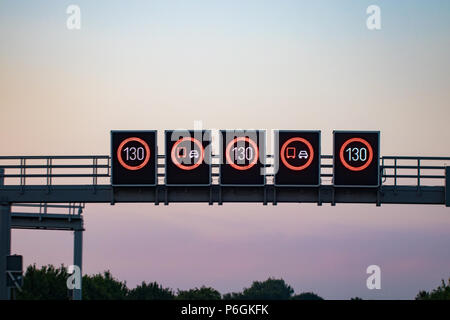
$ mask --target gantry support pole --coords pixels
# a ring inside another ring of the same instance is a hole
[[[450,207],[450,166],[447,166],[445,169],[445,190],[445,203],[446,207]]]
[[[11,204],[4,202],[0,202],[0,300],[10,300],[10,290],[7,288],[6,281],[7,256],[10,255],[11,249]],[[4,169],[0,167],[0,186],[4,185]]]
[[[74,231],[74,265],[78,267],[80,271],[80,289],[74,288],[73,293],[73,300],[81,300],[82,298],[82,251],[83,229],[79,229]]]

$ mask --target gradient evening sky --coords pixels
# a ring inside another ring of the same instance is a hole
[[[360,129],[381,130],[381,155],[450,155],[450,59],[450,1],[210,1],[0,1],[0,155],[109,154],[110,129],[158,129],[161,146],[163,129],[192,128],[195,120],[202,120],[205,128],[322,129],[322,153],[331,154],[332,129]],[[85,211],[84,272],[95,273],[108,269],[132,288],[141,281],[157,281],[165,286],[183,289],[204,285],[212,286],[223,293],[241,290],[255,280],[265,280],[268,276],[283,277],[297,292],[313,291],[326,298],[413,298],[420,289],[431,289],[450,276],[450,210],[444,207],[384,205],[380,208],[369,205],[330,205],[280,204],[275,207],[256,204],[226,204],[220,207],[196,204],[172,204],[166,207],[147,204],[88,204]],[[25,264],[72,264],[72,234],[68,232],[21,231],[13,230],[12,252],[24,255]],[[372,4],[381,6],[382,30],[370,32],[366,27],[366,8]],[[372,264],[380,265],[382,272],[382,290],[366,289],[366,267]],[[75,3],[81,7],[81,30],[69,31],[66,27],[66,7]]]

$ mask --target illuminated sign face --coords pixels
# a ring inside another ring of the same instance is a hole
[[[207,130],[199,131],[190,131],[181,130],[177,131],[165,131],[165,141],[166,153],[165,157],[166,169],[166,184],[171,185],[209,185],[211,182],[211,132]]]
[[[278,185],[303,186],[318,186],[320,183],[320,131],[289,131],[281,130],[275,132],[275,184]]]
[[[156,131],[111,131],[111,147],[112,185],[155,185],[157,182],[156,171],[157,156],[156,141],[157,135]]]
[[[223,130],[220,132],[221,154],[220,177],[220,183],[224,185],[264,185],[265,181],[265,172],[264,168],[265,158],[265,131],[258,130],[248,131],[229,131]]]
[[[334,170],[333,177],[334,185],[341,186],[362,186],[375,187],[379,185],[379,132],[336,131],[334,131]]]

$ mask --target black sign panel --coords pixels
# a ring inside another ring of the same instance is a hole
[[[200,131],[195,131],[179,130],[175,131],[165,130],[165,145],[166,151],[165,156],[166,170],[165,176],[167,185],[210,185],[211,181],[211,131],[207,130]]]
[[[320,183],[320,131],[303,131],[281,130],[275,132],[275,185],[302,186],[318,186]]]
[[[157,131],[152,131],[111,131],[112,185],[157,185]]]
[[[222,130],[220,133],[221,163],[220,168],[220,184],[225,185],[265,185],[265,170],[264,166],[266,155],[265,130],[232,131]]]
[[[8,255],[6,258],[7,263],[7,267],[6,271],[22,272],[23,270],[23,256],[19,255]]]
[[[360,186],[375,187],[379,186],[379,141],[380,133],[376,131],[361,132],[355,131],[334,131],[334,170],[333,177],[334,185],[339,186]]]
[[[6,286],[10,288],[14,288],[17,286],[22,287],[23,285],[23,257],[20,255],[8,255],[10,256],[6,256],[6,260],[7,268],[6,266],[7,276],[6,274],[7,279]]]

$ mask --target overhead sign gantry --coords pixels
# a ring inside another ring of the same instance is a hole
[[[58,203],[90,203],[146,202],[155,204],[184,203],[251,203],[313,203],[334,205],[338,203],[399,204],[450,205],[450,157],[410,156],[385,156],[380,160],[380,133],[376,131],[334,131],[334,155],[320,155],[320,131],[278,131],[276,140],[274,181],[266,180],[266,148],[265,131],[220,131],[220,163],[208,163],[207,158],[211,157],[209,131],[202,131],[199,139],[193,131],[177,137],[178,132],[165,133],[172,138],[166,140],[166,172],[158,175],[166,177],[165,183],[159,183],[157,178],[158,158],[157,140],[157,131],[111,131],[111,155],[75,156],[0,156],[0,165],[0,227],[0,251],[4,259],[0,259],[0,274],[6,275],[6,271],[20,275],[20,268],[8,269],[6,258],[10,253],[10,240],[11,228],[74,230],[74,264],[81,267],[81,251],[83,224],[81,216],[53,214],[11,212],[11,206],[19,204],[41,204]],[[0,277],[0,298],[8,297],[6,277]],[[333,173],[321,172],[320,177],[333,177],[333,184],[320,181],[318,171],[320,167],[327,170],[333,168]],[[211,180],[211,168],[219,169],[219,181]],[[81,298],[81,289],[75,289],[73,298]],[[432,185],[425,183],[426,179],[437,182]],[[64,179],[64,183],[53,183],[58,179]],[[333,165],[319,160],[327,161],[333,159]],[[414,185],[409,184],[410,180],[417,181]],[[189,177],[186,172],[196,173]],[[209,186],[196,187],[204,183]],[[407,178],[408,184],[401,183]],[[88,178],[92,183],[85,183]]]

